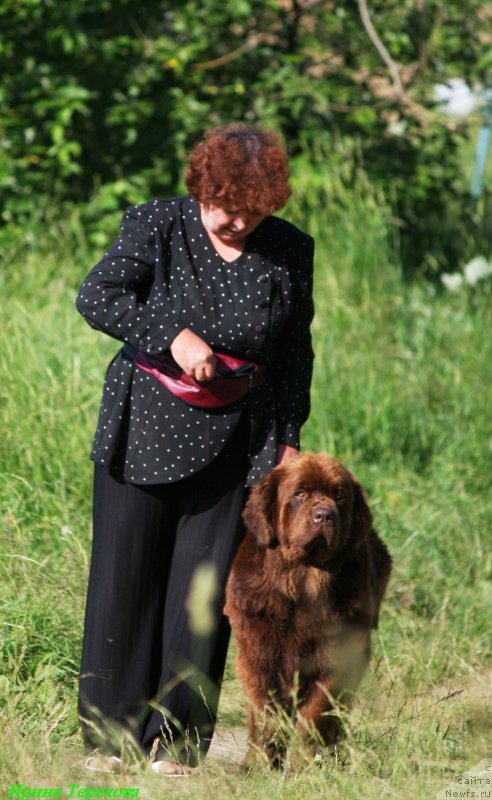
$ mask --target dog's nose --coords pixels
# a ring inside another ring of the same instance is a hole
[[[312,510],[311,517],[313,523],[317,525],[325,524],[331,521],[333,517],[333,512],[329,507],[323,506],[317,506]]]

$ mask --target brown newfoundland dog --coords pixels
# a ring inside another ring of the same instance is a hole
[[[360,485],[335,458],[307,452],[277,467],[252,489],[243,514],[247,532],[234,561],[227,587],[227,607],[237,644],[237,669],[248,699],[248,724],[250,745],[245,764],[251,767],[262,751],[272,765],[279,765],[285,753],[285,741],[279,733],[278,716],[283,713],[296,720],[296,729],[311,751],[316,740],[333,746],[339,734],[339,720],[333,711],[333,699],[348,704],[369,662],[371,629],[377,627],[379,608],[390,576],[391,558],[386,547],[372,527],[371,514]]]

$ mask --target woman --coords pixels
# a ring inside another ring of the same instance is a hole
[[[185,757],[196,763],[197,752],[206,753],[212,736],[230,629],[222,612],[226,577],[242,535],[240,516],[247,490],[274,466],[298,454],[300,428],[308,416],[312,358],[311,340],[313,240],[289,223],[270,215],[289,199],[287,156],[281,140],[271,132],[235,125],[210,130],[189,155],[185,181],[190,195],[127,209],[119,238],[86,278],[78,294],[77,307],[91,326],[126,343],[109,365],[91,457],[95,463],[94,494],[94,533],[79,693],[79,710],[86,742],[114,755],[104,760],[103,768],[119,764],[110,740],[114,721],[129,729],[145,753],[152,753],[152,768],[163,774],[183,774]],[[166,385],[163,364],[170,354],[198,394],[232,383],[221,377],[223,355],[238,358],[240,397],[217,407],[191,405]]]

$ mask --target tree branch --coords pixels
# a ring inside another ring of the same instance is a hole
[[[256,35],[251,35],[241,46],[218,58],[209,61],[192,64],[192,69],[213,69],[222,66],[255,49],[261,43],[261,37]]]
[[[389,69],[398,100],[402,100],[404,96],[404,92],[398,69],[385,46],[378,35],[372,23],[369,12],[366,0],[357,0],[361,20],[368,35],[382,59]]]

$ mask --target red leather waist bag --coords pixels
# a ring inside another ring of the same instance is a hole
[[[267,369],[265,365],[260,365],[224,354],[216,353],[217,365],[216,377],[206,382],[198,382],[183,371],[168,351],[153,357],[126,344],[121,351],[122,355],[133,360],[136,366],[153,376],[175,396],[193,406],[204,408],[220,408],[231,404],[242,398],[252,389],[264,384],[267,376]]]

